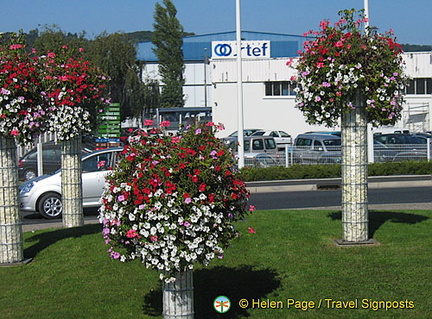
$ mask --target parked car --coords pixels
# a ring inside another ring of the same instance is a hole
[[[265,153],[275,158],[276,158],[277,154],[277,145],[275,140],[273,137],[253,136],[244,137],[244,153]],[[234,153],[238,153],[238,143],[237,138],[225,140],[229,147],[233,149]]]
[[[432,139],[432,134],[425,132],[423,133],[413,133],[413,136],[426,140],[427,143],[427,139]]]
[[[417,134],[405,134],[398,133],[394,134],[374,134],[374,156],[376,162],[396,161],[411,160],[425,160],[427,157],[427,137]]]
[[[292,144],[292,140],[291,135],[290,135],[284,131],[276,130],[261,130],[253,133],[251,136],[269,136],[274,138],[276,142],[278,149],[281,150],[285,149],[286,144],[287,145],[291,145]]]
[[[44,175],[22,183],[19,187],[20,209],[24,211],[35,211],[40,213],[43,217],[48,219],[59,218],[62,213],[61,178],[61,170],[59,170],[51,175]],[[101,205],[101,197],[105,183],[105,175],[109,172],[109,168],[114,166],[118,159],[119,154],[123,148],[112,148],[90,153],[82,158],[82,183],[83,207],[97,207]]]
[[[322,134],[335,135],[340,137],[341,135],[341,131],[310,131],[303,134]]]
[[[324,156],[323,162],[329,162],[331,158],[335,158],[334,162],[339,162],[341,157],[341,139],[338,135],[313,133],[305,133],[297,136],[294,143],[294,147],[292,151],[294,163],[320,163],[320,159]]]
[[[273,166],[277,166],[278,164],[274,157],[271,156],[265,153],[245,153],[244,156],[244,162],[246,167],[264,167],[262,168]]]
[[[43,172],[45,174],[50,174],[58,170],[61,166],[61,144],[57,144],[53,141],[42,143],[42,150]],[[37,162],[38,158],[37,147],[35,147],[24,155],[18,162],[18,175],[20,180],[29,180],[37,176],[38,166]],[[82,155],[87,154],[95,150],[96,145],[93,140],[92,140],[87,137],[83,137],[82,148]]]
[[[244,129],[243,131],[243,135],[246,136],[250,136],[254,133],[258,131],[260,131],[263,129]],[[238,137],[238,131],[236,131],[232,132],[229,136],[228,134],[228,137]]]

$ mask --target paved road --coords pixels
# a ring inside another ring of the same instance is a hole
[[[317,208],[340,209],[341,197],[341,191],[339,190],[294,191],[263,193],[251,193],[250,204],[255,206],[258,209],[294,209]],[[408,188],[373,188],[369,190],[369,206],[373,209],[411,209],[432,210],[432,189],[429,187],[410,187]]]
[[[340,187],[340,179],[318,179],[314,180],[297,180],[247,183],[251,193],[250,204],[259,209],[305,209],[309,208],[320,209],[340,209],[341,194]],[[431,176],[409,176],[375,177],[369,178],[369,208],[374,209],[407,209],[432,210],[432,181]],[[23,230],[27,231],[35,229],[58,227],[62,226],[61,220],[45,220],[38,213],[23,213]],[[87,209],[85,213],[85,223],[97,223],[97,209]]]

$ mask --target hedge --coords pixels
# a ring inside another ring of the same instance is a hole
[[[264,168],[245,167],[241,169],[241,176],[245,182],[258,181],[299,179],[332,178],[341,177],[341,164],[311,165],[300,165],[296,164],[287,168],[282,166],[276,166]],[[368,165],[368,175],[371,176],[409,175],[432,175],[432,161],[405,161],[401,162],[373,163]]]

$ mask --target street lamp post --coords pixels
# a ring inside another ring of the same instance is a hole
[[[244,167],[244,130],[243,107],[243,96],[242,73],[242,69],[241,46],[241,36],[240,7],[240,0],[236,0],[236,33],[237,55],[237,99],[238,121],[238,158],[238,165],[239,169]]]

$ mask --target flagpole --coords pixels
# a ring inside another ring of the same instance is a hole
[[[243,99],[242,71],[241,42],[241,36],[240,7],[240,0],[236,0],[236,28],[237,62],[237,100],[238,122],[238,158],[238,165],[239,169],[244,167],[244,138]]]

